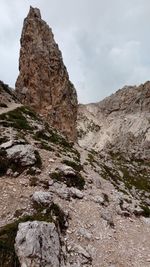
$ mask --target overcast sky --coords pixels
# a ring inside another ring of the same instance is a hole
[[[56,42],[58,43],[63,55],[64,61],[69,73],[71,81],[73,82],[77,90],[80,102],[84,103],[91,102],[96,102],[109,95],[125,85],[139,84],[150,79],[150,0],[0,0],[0,79],[14,87],[18,72],[19,47],[20,47],[19,41],[23,24],[23,20],[27,15],[30,5],[40,8],[42,17],[52,27],[55,37]]]

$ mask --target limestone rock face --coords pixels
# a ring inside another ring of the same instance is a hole
[[[49,206],[52,204],[52,194],[49,192],[38,191],[34,192],[34,193],[32,197],[33,202],[37,203],[38,205]]]
[[[60,265],[60,249],[61,249],[59,237],[55,225],[52,223],[41,222],[37,221],[32,221],[34,222],[28,222],[19,224],[19,229],[16,238],[15,248],[21,265],[23,267],[35,267],[45,266],[54,267],[52,266],[59,267]]]
[[[122,152],[126,155],[136,158],[150,159],[150,82],[146,82],[146,83],[139,86],[126,86],[122,89],[119,90],[114,94],[106,98],[102,101],[98,103],[85,105],[80,105],[78,113],[78,124],[79,144],[84,147],[92,148],[98,151],[104,150],[108,148],[118,153]]]
[[[6,150],[7,152],[8,158],[17,162],[17,161],[23,166],[27,166],[34,165],[36,161],[36,157],[34,148],[31,145],[27,144],[19,144],[11,147]]]
[[[77,96],[76,91],[72,83],[70,82],[68,74],[63,62],[62,55],[54,39],[52,31],[46,23],[46,22],[41,19],[41,15],[39,9],[30,7],[30,10],[28,15],[24,22],[21,39],[21,45],[19,65],[20,73],[16,82],[16,92],[17,96],[22,103],[31,107],[36,111],[43,115],[43,118],[49,121],[52,126],[59,130],[73,142],[76,138],[76,129],[77,107]]]

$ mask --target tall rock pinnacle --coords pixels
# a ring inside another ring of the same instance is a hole
[[[43,115],[44,118],[54,127],[59,130],[71,140],[74,141],[76,137],[77,102],[77,96],[76,91],[72,83],[70,82],[68,74],[63,62],[62,55],[57,44],[56,43],[52,31],[46,23],[46,22],[41,19],[40,9],[30,7],[29,13],[24,22],[21,39],[21,46],[19,64],[20,73],[16,82],[16,93],[19,99],[22,103],[31,107],[36,111]]]

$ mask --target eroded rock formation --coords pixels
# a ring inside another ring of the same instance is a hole
[[[48,120],[52,126],[59,130],[71,140],[76,140],[76,128],[77,106],[77,96],[76,91],[72,83],[70,82],[68,74],[63,62],[62,55],[54,39],[52,31],[46,23],[46,22],[41,19],[41,15],[39,9],[30,7],[30,10],[28,15],[24,22],[21,39],[21,45],[19,67],[20,73],[16,83],[16,93],[20,101],[24,104],[30,106],[39,113],[43,115],[44,119]]]
[[[117,92],[98,103],[85,105],[80,105],[78,115],[78,122],[79,144],[82,146],[95,149],[98,151],[105,150],[106,148],[110,148],[114,151],[136,158],[150,159],[150,154],[149,150],[150,146],[150,130],[149,126],[150,120],[150,82],[146,82],[146,83],[139,86],[126,86],[122,89],[118,90]]]

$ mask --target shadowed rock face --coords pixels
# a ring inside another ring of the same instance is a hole
[[[44,119],[48,120],[52,126],[59,130],[71,140],[74,141],[76,138],[76,129],[77,107],[77,96],[76,91],[72,83],[70,82],[68,74],[63,62],[62,55],[54,39],[52,31],[46,23],[46,22],[41,19],[41,15],[39,9],[30,7],[30,10],[28,15],[24,22],[21,39],[21,45],[19,65],[20,74],[16,82],[16,93],[19,99],[23,104],[31,106],[36,111],[43,115]]]

